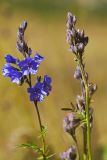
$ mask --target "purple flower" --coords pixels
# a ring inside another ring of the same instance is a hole
[[[88,41],[88,37],[86,36],[85,35],[84,30],[80,31],[80,30],[75,28],[76,21],[76,17],[69,12],[67,16],[67,44],[68,42],[70,46],[70,50],[76,55],[80,54],[78,55],[82,56],[86,45],[87,45]]]
[[[60,154],[60,156],[61,160],[76,160],[76,147],[75,146],[71,146],[68,150]]]
[[[16,45],[17,50],[18,50],[22,53],[25,58],[26,58],[27,54],[28,55],[30,56],[32,52],[31,51],[31,50],[28,46],[24,39],[24,34],[27,27],[27,23],[28,22],[24,21],[23,22],[20,26],[18,30],[17,36],[18,38]]]
[[[36,54],[34,58],[28,57],[26,59],[19,62],[18,66],[21,68],[22,72],[23,75],[34,74],[36,74],[38,69],[38,67],[41,61],[43,61],[44,58],[38,54]]]
[[[22,75],[21,71],[18,69],[14,67],[9,64],[5,64],[4,69],[3,67],[2,74],[6,77],[10,77],[12,82],[15,83],[20,84],[21,83]]]
[[[67,27],[70,29],[72,29],[73,25],[74,26],[76,22],[76,18],[73,14],[72,16],[72,13],[68,12],[67,18],[68,16]]]
[[[85,47],[86,46],[88,42],[88,38],[89,37],[85,36],[84,30],[80,31],[79,28],[76,32],[76,42],[79,43],[83,43]]]
[[[9,54],[8,53],[5,57],[7,63],[11,63],[16,64],[18,61],[18,59],[14,57]]]
[[[36,85],[30,88],[28,88],[28,93],[30,93],[30,101],[39,101],[39,102],[43,101],[44,97],[49,95],[49,91],[50,92],[52,87],[51,86],[51,81],[52,81],[50,77],[46,75],[45,74],[43,82],[41,82],[41,78],[40,76],[37,80],[37,83],[35,84]]]
[[[20,26],[18,30],[18,34],[17,32],[18,38],[22,40],[24,35],[24,33],[27,27],[27,23],[28,22],[24,21],[23,22]]]
[[[64,118],[63,123],[63,127],[65,131],[72,135],[75,131],[76,127],[78,127],[80,123],[80,119],[78,115],[77,114],[72,112],[73,113],[70,113]]]
[[[67,29],[67,43],[69,43],[71,45],[72,42],[74,37],[75,37],[76,32],[74,28],[71,29],[73,30]]]

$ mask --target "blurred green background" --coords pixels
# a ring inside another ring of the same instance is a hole
[[[53,89],[49,97],[46,98],[44,102],[39,104],[40,111],[42,116],[42,120],[48,127],[47,141],[51,151],[57,155],[54,159],[59,159],[59,153],[67,149],[73,142],[70,136],[63,131],[62,123],[63,119],[66,114],[61,109],[61,107],[69,107],[71,101],[75,103],[75,98],[77,94],[80,94],[80,90],[79,83],[73,79],[73,74],[75,69],[75,65],[73,56],[68,49],[69,47],[66,42],[66,16],[68,11],[70,11],[77,16],[78,20],[77,25],[80,29],[84,28],[85,32],[90,38],[89,44],[86,48],[85,53],[86,70],[89,72],[90,81],[98,84],[98,90],[94,97],[94,101],[93,105],[94,109],[93,136],[92,141],[94,160],[107,160],[107,69],[106,71],[107,63],[107,0],[74,0],[21,0],[0,0],[0,71],[5,63],[4,56],[8,53],[10,53],[17,57],[21,55],[16,49],[16,35],[18,27],[23,20],[28,20],[28,26],[25,37],[28,44],[33,49],[34,53],[37,51],[45,57],[45,61],[41,64],[38,74],[39,75],[49,74],[53,80]],[[0,160],[36,160],[35,155],[32,151],[25,149],[16,149],[15,145],[29,141],[33,141],[38,143],[38,137],[37,137],[39,130],[38,122],[33,104],[29,102],[29,97],[26,92],[26,85],[20,87],[14,84],[10,83],[10,80],[5,78],[1,75],[0,78]],[[81,151],[82,139],[82,131],[80,130],[77,134],[79,141]]]

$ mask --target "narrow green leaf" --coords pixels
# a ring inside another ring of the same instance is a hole
[[[52,154],[46,157],[49,159],[54,156],[56,155],[54,154]]]
[[[38,145],[30,143],[26,143],[26,144],[17,145],[16,147],[21,148],[28,148],[33,150],[39,153],[39,154],[43,154],[43,153],[42,149],[38,147]]]
[[[72,109],[70,108],[61,108],[61,110],[66,111],[72,111]]]

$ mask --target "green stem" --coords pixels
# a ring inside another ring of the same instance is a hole
[[[87,154],[87,144],[86,146],[87,142],[87,132],[86,134],[87,129],[85,128],[87,127],[86,125],[84,129],[83,127],[83,141],[84,153],[84,160],[86,160]]]
[[[79,149],[76,137],[74,135],[73,139],[74,139],[77,150],[77,159],[80,160],[80,156]]]
[[[89,97],[89,90],[87,82],[85,75],[85,73],[82,62],[79,57],[77,57],[77,61],[79,66],[80,66],[80,69],[83,81],[84,81],[85,88],[86,104],[85,108],[86,114],[86,127],[87,125],[86,130],[86,134],[85,132],[86,136],[83,138],[87,138],[86,144],[83,144],[87,146],[87,154],[88,160],[92,160],[91,149],[91,134],[90,121],[89,106],[90,102]]]
[[[43,156],[44,160],[45,160],[46,156],[45,155],[45,141],[44,136],[42,132],[43,132],[43,125],[42,124],[40,115],[37,103],[37,101],[34,101],[35,108],[37,113],[39,123],[41,134],[43,146]]]
[[[89,107],[89,90],[87,86],[85,87],[86,91],[86,113],[87,127],[87,148],[88,156],[89,160],[92,160],[91,151],[91,134],[90,121]]]

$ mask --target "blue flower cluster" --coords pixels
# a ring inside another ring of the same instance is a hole
[[[20,60],[10,55],[11,54],[6,55],[6,57],[5,58],[7,63],[5,65],[2,71],[3,75],[6,77],[10,77],[12,82],[14,83],[21,84],[22,84],[24,79],[26,79],[26,76],[30,74],[36,74],[39,66],[40,62],[42,62],[44,58],[37,53],[36,54],[33,58],[29,57],[23,59],[25,60]]]
[[[28,93],[30,93],[30,100],[33,101],[39,101],[39,102],[43,101],[44,97],[49,95],[49,91],[50,93],[52,86],[51,88],[51,83],[52,81],[50,77],[46,75],[45,74],[43,82],[41,82],[41,77],[37,78],[37,82],[33,87],[29,88],[28,89]]]
[[[51,91],[51,78],[45,74],[43,82],[41,82],[41,77],[37,78],[37,83],[32,87],[30,76],[36,74],[38,70],[38,68],[40,64],[44,59],[40,54],[36,53],[34,57],[31,57],[32,51],[32,49],[28,47],[28,46],[24,39],[24,33],[27,27],[27,23],[25,20],[20,27],[19,27],[17,36],[18,36],[17,44],[16,46],[18,50],[19,51],[21,52],[24,58],[25,59],[19,60],[19,59],[14,57],[9,54],[8,53],[5,57],[7,63],[4,66],[2,73],[4,77],[9,77],[13,83],[16,83],[21,85],[25,82],[27,82],[28,83],[30,88],[28,88],[28,93],[30,93],[30,100],[33,101],[39,101],[41,102],[44,98],[44,96],[48,96],[50,91]]]

